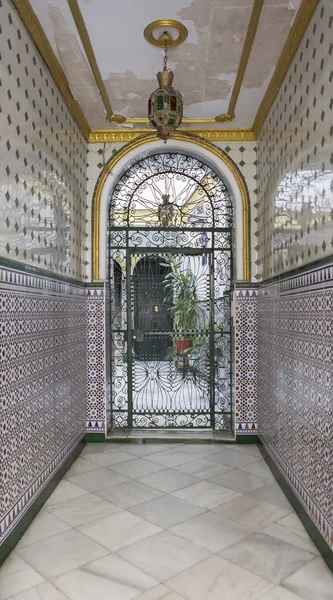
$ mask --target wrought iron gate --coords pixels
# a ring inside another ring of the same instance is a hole
[[[232,208],[227,188],[212,169],[195,158],[176,153],[150,156],[132,166],[116,185],[111,202],[108,239],[111,294],[111,366],[112,428],[177,427],[211,428],[230,432],[232,424],[231,375],[231,330],[230,297]]]

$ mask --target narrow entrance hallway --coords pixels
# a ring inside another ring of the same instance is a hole
[[[256,600],[333,599],[333,576],[270,471],[256,445],[182,444],[95,444],[87,444],[0,570],[0,600],[103,600]]]

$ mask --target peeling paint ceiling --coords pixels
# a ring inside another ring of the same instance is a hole
[[[143,30],[149,22],[166,17],[181,21],[188,28],[188,38],[182,45],[169,50],[169,65],[175,73],[174,86],[183,94],[185,118],[212,118],[227,111],[238,68],[254,0],[168,0],[166,13],[165,1],[159,0],[145,0],[141,2],[127,0],[117,3],[106,0],[79,0],[79,6],[85,23],[100,72],[114,112],[129,118],[146,118],[148,96],[157,87],[156,74],[162,67],[162,50],[151,45],[144,39]],[[116,128],[116,124],[109,124],[105,117],[105,109],[74,21],[67,0],[29,0],[64,71],[74,95],[93,129]],[[250,128],[273,73],[298,7],[300,0],[265,0],[256,35],[235,110],[235,119],[230,123],[224,123],[223,127]],[[188,124],[192,129],[197,124]]]

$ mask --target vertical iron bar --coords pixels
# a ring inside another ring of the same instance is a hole
[[[215,272],[214,267],[214,234],[212,231],[212,253],[209,254],[210,268],[210,275],[209,279],[210,283],[210,291],[209,289],[210,297],[210,329],[209,333],[210,339],[209,341],[210,345],[210,378],[209,376],[210,384],[210,404],[211,422],[211,426],[214,431],[215,427],[215,375],[214,362],[215,364],[214,355],[215,321],[215,312],[214,314],[215,305],[214,294],[215,296],[214,276]]]
[[[126,278],[127,300],[127,367],[128,389],[128,424],[131,429],[133,425],[133,400],[132,377],[132,306],[131,289],[132,285],[131,268],[131,254],[129,246],[129,232],[126,230]]]

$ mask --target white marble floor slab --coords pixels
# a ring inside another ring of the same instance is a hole
[[[1,568],[0,575],[0,600],[7,600],[9,597],[33,587],[40,583],[45,581],[44,577],[15,552],[13,552],[7,559]]]
[[[288,590],[299,596],[305,600],[312,600],[316,599],[325,600],[333,600],[333,575],[324,561],[320,558],[317,558],[309,563],[289,577],[285,579],[281,585]]]
[[[105,518],[99,519],[87,525],[80,527],[80,531],[97,542],[110,550],[115,551],[159,532],[161,529],[155,525],[127,511],[120,511],[120,512]]]
[[[83,564],[108,554],[109,550],[76,530],[70,530],[34,544],[18,549],[16,553],[47,579],[51,579],[59,575],[72,570]]]
[[[254,530],[209,511],[186,521],[176,526],[172,527],[171,531],[176,534],[214,553],[216,553],[232,544],[241,540],[253,533]]]
[[[166,467],[144,459],[145,458],[138,458],[131,461],[127,461],[123,463],[109,467],[112,471],[132,479],[137,479],[166,469]]]
[[[97,468],[96,470],[78,474],[72,476],[66,479],[70,482],[81,487],[89,492],[94,492],[108,487],[112,485],[117,485],[124,482],[129,481],[127,477],[118,473],[113,472],[106,468]]]
[[[204,457],[215,454],[219,452],[223,449],[221,444],[196,444],[190,443],[192,444],[185,444],[182,448],[182,452],[188,453],[193,455],[197,457]]]
[[[262,533],[254,533],[243,540],[221,551],[220,556],[276,584],[280,584],[287,576],[298,570],[313,559],[314,555],[302,549]]]
[[[107,467],[115,464],[119,464],[126,461],[130,460],[134,460],[135,457],[131,454],[124,451],[114,449],[110,447],[109,451],[103,449],[102,451],[89,454],[89,460],[97,464],[102,467]],[[107,446],[107,444],[104,445]]]
[[[48,508],[48,511],[66,523],[73,527],[78,527],[96,520],[102,518],[120,511],[121,509],[113,504],[94,494],[88,493],[84,495],[61,503]]]
[[[243,493],[246,493],[259,488],[265,485],[268,480],[260,476],[254,474],[248,473],[240,469],[234,469],[232,470],[212,478],[211,477],[211,481],[230,488]]]
[[[176,470],[189,474],[201,479],[209,479],[221,474],[227,472],[233,468],[229,467],[220,463],[213,462],[204,458],[198,458],[190,462],[175,467]]]
[[[191,566],[207,558],[211,553],[169,532],[165,531],[133,544],[119,551],[118,554],[144,571],[148,573],[162,583]]]
[[[140,478],[139,481],[154,488],[166,493],[170,493],[198,482],[201,480],[193,476],[175,469],[167,469],[163,471],[156,473]]]
[[[262,500],[264,500],[270,503],[275,504],[283,508],[289,508],[289,510],[293,510],[290,503],[277,482],[274,481],[264,485],[265,486],[255,489],[254,491],[248,492],[250,495]]]
[[[206,481],[200,481],[200,482],[172,493],[180,498],[208,509],[213,509],[223,503],[238,497],[240,493],[229,488]]]
[[[288,501],[263,460],[259,450],[255,445],[183,444],[88,444],[57,487],[0,571],[0,600],[89,600],[93,597],[100,600],[333,600],[333,577]]]
[[[159,452],[158,454],[151,454],[145,458],[149,461],[171,468],[184,463],[194,460],[196,457],[188,453],[182,452],[179,450],[171,449],[173,450],[167,450],[163,452]]]
[[[164,584],[161,584],[155,588],[139,596],[138,596],[136,600],[184,600],[184,597],[179,595]]]
[[[70,499],[76,497],[86,494],[88,491],[70,482],[65,479],[63,479],[57,486],[54,491],[50,496],[44,506],[44,508],[48,508],[48,507]]]
[[[222,504],[213,511],[219,514],[251,528],[257,530],[261,529],[285,516],[289,511],[270,503],[265,502],[248,495],[243,495],[227,503]]]
[[[72,527],[46,510],[42,509],[37,515],[32,523],[19,542],[17,548],[29,545],[68,530]]]
[[[54,583],[71,600],[91,600],[92,595],[99,600],[131,600],[143,592],[157,586],[159,582],[135,566],[114,554],[111,554],[105,557],[87,564],[56,579]]]
[[[96,494],[122,508],[127,509],[160,496],[164,493],[137,481],[128,480],[128,482],[101,490]]]
[[[265,598],[265,593],[272,587],[271,583],[256,575],[215,555],[210,558],[191,568],[177,576],[167,581],[167,585],[179,593],[188,600],[255,600],[259,598]]]
[[[220,452],[209,456],[208,459],[214,462],[219,462],[227,466],[230,466],[235,468],[239,468],[246,465],[259,461],[259,457],[251,455],[241,452],[236,452],[233,450],[224,450]]]
[[[168,494],[145,503],[136,506],[129,511],[165,529],[167,529],[202,513],[205,509]]]
[[[80,456],[79,456],[71,466],[68,470],[65,475],[66,480],[67,479],[72,476],[75,475],[99,469],[99,466],[95,463],[92,462],[87,459],[90,457],[84,458]]]
[[[125,444],[113,444],[113,448],[124,451],[136,457],[146,457],[170,449],[170,446],[159,444],[148,443],[140,444],[127,443]]]
[[[37,586],[18,594],[14,596],[11,596],[9,600],[69,600],[60,590],[58,590],[55,586],[49,582],[45,582]]]

